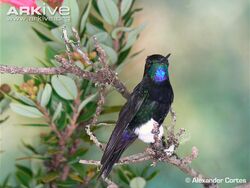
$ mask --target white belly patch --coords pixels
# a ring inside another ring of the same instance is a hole
[[[153,135],[152,131],[154,127],[155,126],[153,125],[158,123],[153,119],[151,118],[149,121],[142,125],[138,128],[135,129],[135,134],[137,134],[139,139],[146,143],[154,143],[154,133]],[[159,128],[159,133],[158,135],[160,140],[162,138],[163,134],[163,127],[162,124]]]

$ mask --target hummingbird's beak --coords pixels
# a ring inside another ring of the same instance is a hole
[[[170,52],[166,57],[167,60],[171,54]]]

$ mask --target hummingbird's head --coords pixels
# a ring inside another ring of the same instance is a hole
[[[167,56],[163,56],[158,54],[153,54],[155,55],[148,56],[146,60],[145,68],[144,73],[144,77],[147,76],[153,80],[154,82],[159,83],[160,83],[168,79],[169,78],[168,71],[169,64],[168,62],[168,58],[170,55],[169,53]]]

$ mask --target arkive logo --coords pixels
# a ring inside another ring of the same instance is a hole
[[[47,14],[51,15],[60,14],[58,15],[66,16],[70,15],[70,8],[66,6],[62,6],[54,8],[49,7],[49,6],[44,3],[43,4],[42,6],[33,7],[25,6],[21,6],[18,8],[17,8],[13,6],[10,7],[7,13],[8,16],[12,16],[12,15],[16,16],[21,15],[47,15]]]

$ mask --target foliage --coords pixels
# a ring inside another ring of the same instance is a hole
[[[24,143],[24,147],[30,152],[30,155],[19,160],[37,160],[42,161],[41,166],[35,172],[29,167],[18,164],[16,166],[15,178],[18,185],[22,187],[53,187],[55,184],[58,187],[76,187],[80,185],[91,187],[97,183],[96,179],[98,172],[98,168],[77,163],[87,152],[92,143],[87,135],[83,131],[84,126],[93,118],[97,106],[96,97],[98,93],[94,84],[90,81],[77,78],[69,73],[68,75],[52,76],[41,75],[37,76],[24,75],[23,82],[20,86],[16,86],[16,92],[7,95],[12,99],[10,106],[13,111],[28,118],[44,118],[45,124],[23,124],[23,126],[31,126],[38,127],[42,126],[50,128],[48,133],[41,134],[41,142],[39,147],[35,147]],[[32,28],[39,38],[46,44],[45,59],[37,59],[38,63],[45,67],[49,67],[57,65],[54,59],[55,55],[65,56],[70,55],[74,63],[81,68],[89,71],[93,71],[92,67],[81,58],[80,54],[73,52],[70,54],[65,53],[65,47],[61,37],[62,33],[62,27],[66,25],[68,30],[71,26],[75,28],[80,35],[81,48],[88,54],[90,60],[98,67],[99,65],[97,54],[94,47],[93,35],[94,34],[107,54],[109,62],[113,69],[118,69],[120,64],[124,64],[127,59],[133,45],[137,39],[144,26],[132,27],[135,13],[142,9],[134,9],[134,0],[126,0],[112,1],[114,0],[100,1],[90,0],[86,2],[74,0],[65,0],[62,4],[71,7],[70,22],[66,18],[59,15],[54,15],[60,19],[53,18],[53,15],[42,16],[38,16],[42,21],[38,24],[33,24]],[[126,186],[137,187],[139,181],[142,188],[157,172],[153,172],[147,175],[148,166],[139,174],[134,172],[128,166],[118,169],[118,177]],[[118,112],[121,106],[106,106],[102,112],[102,115],[107,113]],[[9,175],[1,186],[8,187]]]

